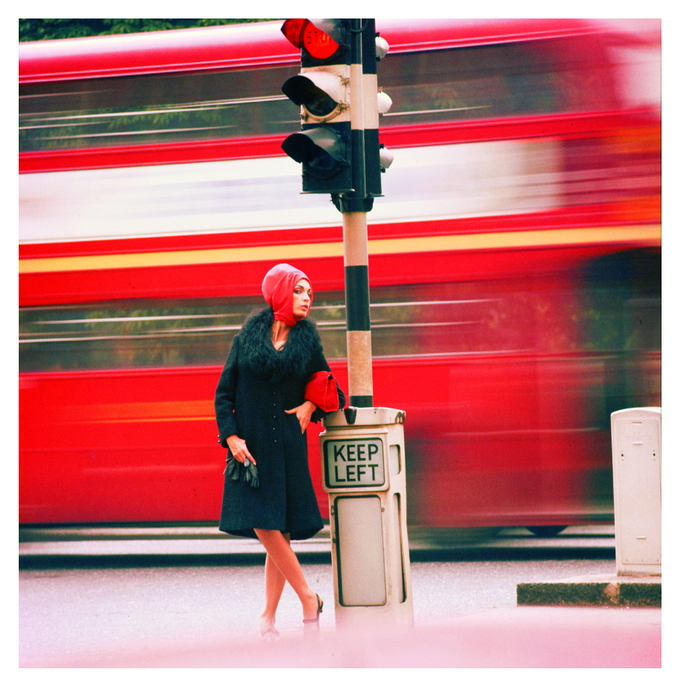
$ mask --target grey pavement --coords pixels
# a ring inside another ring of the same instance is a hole
[[[284,629],[278,642],[265,642],[251,636],[236,639],[195,632],[168,645],[167,640],[135,650],[90,652],[87,656],[51,658],[42,664],[38,658],[23,667],[134,668],[658,668],[662,667],[661,601],[661,579],[621,579],[609,574],[517,586],[517,603],[421,620],[412,625],[394,623],[336,628],[332,611],[323,615],[319,637],[304,637],[300,629]],[[127,530],[123,535],[119,529],[75,532],[68,528],[61,532],[24,532],[20,546],[20,557],[26,561],[55,557],[76,560],[128,557],[132,561],[174,557],[227,555],[262,557],[262,550],[258,542],[215,535],[214,529]],[[318,537],[295,545],[300,554],[326,562],[330,560],[329,532],[323,531]],[[641,592],[626,596],[625,586],[643,585]],[[666,673],[665,666],[675,658],[671,653],[657,677]],[[536,538],[526,538],[530,545],[536,545]]]
[[[273,642],[196,634],[178,637],[175,643],[166,641],[123,653],[102,650],[100,655],[90,652],[87,656],[51,658],[45,661],[35,660],[22,667],[77,668],[287,668],[563,668],[597,669],[661,668],[661,614],[658,608],[640,608],[510,606],[490,609],[408,627],[387,624],[337,630],[322,621],[319,637],[308,638],[299,630],[282,631],[280,639]]]

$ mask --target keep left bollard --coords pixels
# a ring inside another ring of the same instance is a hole
[[[413,612],[409,552],[406,524],[406,490],[403,422],[406,416],[403,411],[387,408],[349,408],[329,415],[324,420],[325,430],[320,436],[323,471],[323,486],[329,496],[336,621],[339,628],[382,622],[413,625]]]
[[[611,418],[617,575],[661,575],[661,408],[632,408],[613,412]]]

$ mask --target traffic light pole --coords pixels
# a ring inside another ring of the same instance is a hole
[[[375,625],[413,624],[413,606],[407,533],[405,449],[403,428],[405,412],[389,408],[375,408],[373,401],[372,352],[370,313],[367,214],[372,208],[374,195],[381,195],[379,151],[375,20],[351,19],[352,40],[350,75],[353,192],[332,197],[342,214],[344,251],[350,408],[343,413],[333,413],[324,420],[325,430],[321,437],[324,488],[328,494],[332,545],[331,552],[336,602],[336,623],[342,628]]]
[[[350,405],[356,407],[373,407],[372,357],[372,346],[370,324],[368,266],[367,212],[343,212],[343,233],[347,324],[347,345]]]
[[[351,40],[350,89],[352,101],[351,116],[352,176],[354,192],[333,197],[334,202],[343,215],[343,235],[347,326],[347,345],[350,405],[356,407],[373,407],[372,348],[370,325],[370,297],[369,292],[367,214],[372,208],[374,198],[368,193],[367,180],[366,129],[375,127],[377,136],[378,118],[375,94],[377,90],[377,75],[375,90],[367,94],[365,72],[367,65],[370,74],[376,75],[376,61],[368,59],[365,65],[364,55],[375,55],[375,20],[350,19]],[[372,102],[365,102],[366,97],[372,98]],[[368,50],[363,50],[368,39]]]

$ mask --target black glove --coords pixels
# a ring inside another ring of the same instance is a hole
[[[246,458],[243,464],[245,469],[245,479],[246,483],[250,485],[251,488],[255,489],[259,488],[259,475],[256,466],[247,459]]]
[[[238,481],[240,478],[240,473],[238,463],[232,455],[228,455],[227,462],[225,471],[225,475],[233,481]]]
[[[238,481],[243,477],[245,481],[251,488],[255,489],[259,488],[259,475],[256,466],[247,459],[243,463],[239,463],[231,454],[229,454],[224,474],[233,481]]]

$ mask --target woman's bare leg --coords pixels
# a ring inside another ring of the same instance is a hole
[[[269,554],[267,554],[265,564],[265,608],[261,616],[261,631],[263,635],[267,632],[271,632],[276,635],[275,626],[276,614],[278,606],[285,584],[286,580],[284,576],[280,571]]]
[[[317,595],[312,591],[307,582],[300,564],[295,553],[291,548],[289,538],[279,531],[273,530],[264,530],[256,529],[255,532],[267,552],[267,558],[278,570],[280,574],[291,586],[299,598],[302,604],[304,620],[316,618],[318,607]],[[271,580],[273,588],[272,601],[280,583],[280,579],[272,574],[271,578],[267,578],[267,572],[265,568],[265,575],[267,583]],[[271,606],[267,605],[268,611]],[[269,604],[269,597],[266,602]]]

